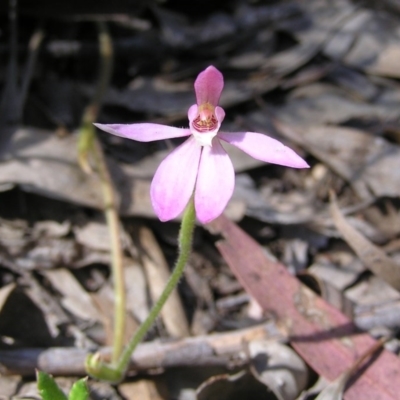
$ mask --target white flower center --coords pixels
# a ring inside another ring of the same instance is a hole
[[[217,134],[220,127],[220,124],[218,120],[215,115],[215,107],[208,103],[206,103],[198,107],[198,114],[196,118],[192,121],[190,125],[191,131],[195,138],[198,144],[202,146],[212,146],[212,140]]]

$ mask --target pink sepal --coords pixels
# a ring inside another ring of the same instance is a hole
[[[111,134],[122,137],[142,142],[148,142],[158,140],[166,139],[189,136],[191,133],[189,129],[184,129],[158,124],[147,123],[127,124],[101,124],[95,123],[94,125],[100,129]]]
[[[270,137],[264,134],[251,132],[219,132],[218,137],[242,150],[254,158],[266,162],[296,168],[309,168],[309,165],[298,155],[292,150],[277,140]]]

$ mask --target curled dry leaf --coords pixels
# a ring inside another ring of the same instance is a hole
[[[280,400],[295,400],[301,392],[306,387],[308,379],[308,372],[307,367],[302,359],[289,347],[276,341],[270,341],[265,340],[261,341],[254,341],[250,342],[248,347],[251,360],[251,371],[258,381],[266,385],[275,395]]]

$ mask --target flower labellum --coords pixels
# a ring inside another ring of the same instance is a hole
[[[235,176],[231,160],[221,144],[221,140],[230,143],[256,159],[267,162],[295,168],[309,168],[308,164],[292,150],[276,140],[264,134],[251,132],[219,132],[220,127],[226,113],[218,104],[224,84],[222,73],[213,66],[209,66],[198,75],[194,85],[197,103],[191,106],[188,111],[189,129],[184,129],[149,123],[127,124],[95,124],[98,128],[115,135],[144,142],[180,137],[189,137],[186,141],[171,152],[160,164],[151,183],[151,200],[155,212],[161,221],[171,220],[183,212],[193,193],[197,219],[203,223],[207,223],[218,217],[222,213],[233,193]]]

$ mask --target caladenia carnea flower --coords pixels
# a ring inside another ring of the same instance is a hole
[[[115,135],[143,142],[181,137],[189,137],[186,141],[171,152],[160,164],[151,183],[151,199],[154,210],[161,221],[171,220],[183,212],[193,193],[196,215],[200,222],[207,223],[219,216],[225,208],[233,193],[235,177],[234,168],[228,155],[222,146],[221,141],[227,142],[259,160],[294,168],[309,168],[308,164],[292,150],[278,141],[264,134],[251,132],[220,132],[220,127],[226,113],[218,104],[224,84],[223,75],[214,66],[210,66],[198,75],[194,85],[197,103],[188,109],[189,129],[149,123],[127,124],[95,124],[98,128]]]

